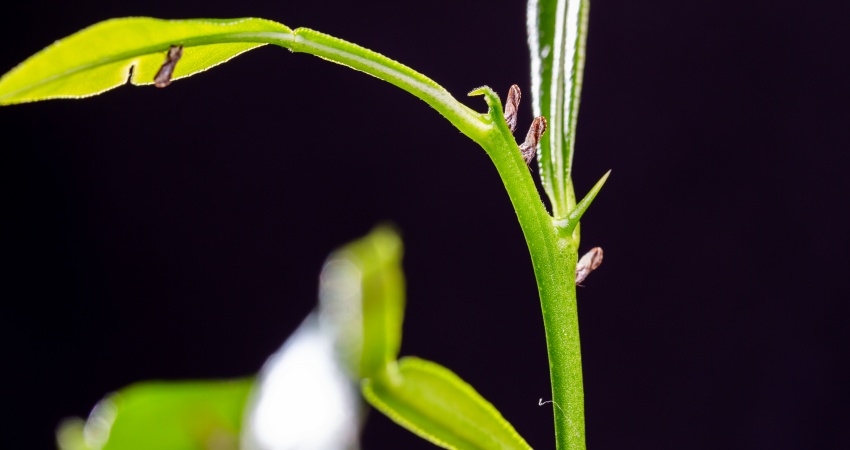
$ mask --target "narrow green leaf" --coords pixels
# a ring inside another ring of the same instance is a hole
[[[61,450],[147,450],[153,449],[190,450],[201,448],[238,449],[244,407],[253,384],[253,378],[229,381],[164,382],[146,382],[133,385],[107,397],[98,404],[84,425],[77,419],[71,419],[63,423],[57,432],[57,440]]]
[[[610,175],[611,171],[609,169],[597,182],[579,203],[574,207],[565,220],[556,220],[556,224],[568,234],[572,233],[579,223],[581,218],[602,188]]]
[[[345,246],[331,255],[326,262],[321,276],[320,297],[320,317],[324,325],[334,334],[338,353],[357,378],[366,378],[385,371],[387,366],[395,361],[400,348],[404,310],[404,278],[401,266],[403,247],[400,238],[393,229],[385,226],[376,228],[368,235]]]
[[[399,361],[397,371],[389,372],[387,376],[364,380],[362,388],[366,400],[394,421],[420,436],[441,447],[451,449],[530,449],[530,447],[492,404],[486,400],[468,384],[448,369],[436,363],[412,357],[406,357]]]
[[[261,19],[250,18],[225,20],[216,19],[170,20],[138,17],[113,19],[98,23],[53,44],[28,59],[0,78],[0,105],[27,102],[53,98],[78,98],[97,94],[129,82],[136,85],[152,84],[156,73],[165,61],[168,49],[173,45],[184,45],[184,51],[174,70],[173,79],[183,78],[220,64],[244,52],[265,44],[257,37],[263,33],[291,35],[292,31],[282,24]]]
[[[527,14],[527,24],[532,63],[531,67],[533,108],[535,116],[544,115],[548,120],[549,128],[541,140],[538,156],[544,188],[552,203],[554,217],[564,217],[576,202],[570,177],[575,139],[577,119],[583,76],[589,0],[529,0]]]

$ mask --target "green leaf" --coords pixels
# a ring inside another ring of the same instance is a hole
[[[56,433],[60,450],[147,450],[151,449],[190,450],[201,448],[238,449],[244,407],[253,384],[253,378],[229,381],[152,382],[135,384],[107,397],[98,404],[84,425],[76,418],[64,422]]]
[[[253,48],[264,45],[257,35],[263,33],[292,34],[292,30],[276,22],[252,18],[224,20],[216,19],[170,20],[138,17],[113,19],[98,23],[53,44],[28,59],[0,79],[0,105],[27,102],[53,98],[76,98],[95,95],[129,82],[136,85],[152,84],[156,73],[165,61],[167,51],[173,45],[184,45],[183,56],[176,65],[172,78],[178,79],[209,69]]]
[[[128,82],[135,84],[152,84],[155,75],[166,61],[171,46],[183,46],[182,56],[176,64],[172,78],[177,79],[205,70],[226,61],[243,52],[265,44],[272,44],[298,52],[307,53],[369,74],[403,89],[429,104],[464,133],[478,143],[488,128],[482,116],[456,100],[443,88],[427,77],[378,53],[334,37],[306,28],[293,30],[279,23],[258,18],[169,20],[136,17],[107,20],[94,25],[55,43],[27,60],[0,78],[0,105],[29,102],[54,98],[77,98],[95,95]]]
[[[367,401],[394,421],[420,436],[439,446],[450,449],[530,449],[530,447],[492,404],[486,400],[468,384],[448,369],[436,363],[412,357],[406,357],[399,361],[397,371],[390,372],[388,376],[364,380],[362,390]]]
[[[543,115],[548,119],[549,129],[542,137],[538,156],[544,188],[552,203],[554,217],[564,217],[576,205],[571,179],[572,158],[575,141],[576,127],[583,76],[589,0],[529,0],[527,24],[532,63],[531,67],[533,108],[535,116]]]
[[[335,340],[338,353],[358,379],[370,377],[377,373],[383,373],[388,365],[395,361],[400,350],[405,298],[404,293],[404,277],[401,266],[403,247],[398,234],[391,228],[383,226],[375,229],[368,235],[345,246],[331,255],[326,262],[321,276],[320,297],[320,320],[338,336]]]

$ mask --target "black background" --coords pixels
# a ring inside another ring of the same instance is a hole
[[[4,267],[0,320],[5,448],[51,448],[55,425],[66,415],[85,415],[102,395],[138,380],[235,377],[254,373],[314,306],[320,265],[328,252],[384,221],[395,222],[405,237],[408,305],[402,353],[435,360],[454,370],[497,406],[534,448],[554,448],[550,408],[537,406],[538,398],[550,398],[542,321],[530,261],[510,203],[486,154],[421,101],[379,80],[309,56],[267,46],[167,89],[125,87],[85,101],[56,101],[0,108]],[[574,178],[580,196],[609,168],[614,173],[582,223],[583,248],[601,245],[606,261],[579,292],[589,448],[701,448],[850,449],[847,276],[848,54],[850,10],[846,1],[594,1],[592,7]],[[260,1],[130,4],[100,0],[85,2],[19,2],[6,7],[0,30],[0,73],[53,41],[110,16],[146,15],[166,18],[259,16],[332,34],[393,57],[436,80],[458,97],[484,83],[504,94],[513,82],[524,88],[520,134],[531,120],[524,1],[353,2],[347,1],[280,2]],[[364,448],[432,448],[377,414],[369,415]],[[462,100],[483,112],[483,100]]]

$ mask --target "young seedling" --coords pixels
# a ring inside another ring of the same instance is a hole
[[[600,265],[603,252],[597,247],[578,261],[579,222],[611,173],[606,173],[581,201],[577,202],[571,178],[572,158],[583,72],[588,0],[530,0],[528,28],[532,57],[533,121],[522,145],[514,140],[521,90],[512,85],[503,110],[499,96],[486,86],[471,91],[469,96],[483,96],[488,110],[480,114],[460,102],[433,80],[387,57],[348,42],[305,28],[292,29],[277,22],[257,18],[229,19],[165,20],[141,17],[113,19],[93,25],[44,49],[0,78],[0,106],[58,98],[83,98],[126,84],[166,86],[174,81],[203,71],[259,46],[270,44],[313,55],[364,72],[399,87],[427,103],[487,152],[504,184],[528,246],[542,306],[549,362],[557,449],[585,449],[584,399],[575,287]],[[362,380],[364,398],[397,422],[434,443],[447,448],[529,448],[527,444],[493,406],[447,368],[416,358],[398,358],[401,312],[399,276],[382,274],[380,269],[364,269],[363,300],[373,299],[357,327],[363,338],[355,378]],[[374,261],[394,274],[393,238],[384,232],[347,249],[346,254],[358,261]],[[539,163],[542,184],[551,204],[551,214],[541,200],[528,166],[536,156]],[[238,388],[226,395],[234,405],[244,400],[244,390]]]

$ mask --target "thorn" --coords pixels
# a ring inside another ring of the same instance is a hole
[[[524,143],[519,146],[523,158],[528,166],[536,155],[540,137],[543,135],[547,128],[547,122],[543,115],[535,118],[529,130]]]
[[[512,134],[516,128],[518,109],[521,97],[521,92],[519,87],[515,84],[510,87],[505,105],[504,112],[505,120]]]
[[[172,45],[169,49],[166,57],[166,61],[164,62],[154,77],[154,85],[159,88],[164,88],[170,84],[172,75],[177,63],[182,56],[183,46],[176,46]]]
[[[575,282],[577,286],[581,286],[581,282],[585,280],[591,272],[597,269],[601,265],[603,258],[603,250],[599,247],[595,247],[581,257],[576,266],[576,271]]]

